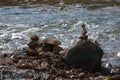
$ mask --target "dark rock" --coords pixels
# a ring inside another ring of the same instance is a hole
[[[95,71],[97,71],[100,67],[101,69],[101,59],[103,55],[103,50],[99,47],[97,46],[92,42],[88,40],[83,41],[85,40],[80,40],[75,46],[70,49],[68,49],[70,50],[66,52],[65,61],[66,63],[70,65],[74,65],[75,67],[79,67],[90,70]]]
[[[56,37],[48,37],[44,39],[43,42],[43,49],[41,49],[45,52],[49,52],[47,51],[52,52],[58,53],[62,50],[64,50],[62,48],[57,45],[61,45],[61,42],[59,40],[58,41]]]
[[[81,39],[87,40],[88,36],[87,35],[83,35],[78,38]]]
[[[44,44],[43,49],[42,47],[43,52],[49,52],[47,51],[52,52],[53,52],[53,49],[54,45],[48,44]]]
[[[94,43],[98,46],[100,46],[99,42],[98,42],[96,39]]]
[[[49,52],[47,51],[51,52],[58,53],[62,50],[64,49],[62,48],[57,45],[48,44],[44,44],[43,49],[42,47],[43,52]]]
[[[33,49],[38,48],[39,44],[39,42],[37,41],[31,41],[28,43],[28,47]]]
[[[42,42],[37,35],[33,35],[30,37],[31,41],[27,44],[29,48],[35,49],[42,46]]]
[[[40,38],[36,35],[31,35],[30,38],[31,40],[38,41],[39,39]]]
[[[39,54],[39,52],[37,50],[29,48],[28,47],[26,51],[27,55],[32,56],[38,56]]]
[[[110,75],[110,70],[111,69],[107,68],[102,67],[102,68],[98,70],[101,74],[102,72],[102,74],[108,76],[106,75]]]
[[[82,25],[83,30],[84,29],[86,29],[85,26],[84,22]]]
[[[7,55],[6,53],[4,54],[3,55],[4,58],[8,56]]]
[[[58,46],[54,46],[53,48],[53,52],[56,53],[58,53],[64,49]]]

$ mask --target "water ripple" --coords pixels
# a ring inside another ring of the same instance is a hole
[[[19,47],[24,47],[21,45],[25,45],[29,39],[29,36],[32,34],[36,34],[43,39],[47,36],[53,35],[57,37],[62,43],[61,47],[62,46],[66,47],[70,47],[74,41],[76,41],[80,35],[80,32],[82,23],[85,23],[88,31],[89,38],[91,39],[98,40],[102,45],[105,44],[103,48],[107,51],[111,50],[115,51],[119,51],[120,49],[118,48],[120,44],[119,45],[120,35],[120,23],[119,25],[120,19],[119,17],[120,13],[120,8],[119,6],[111,7],[107,7],[96,10],[90,10],[86,8],[83,8],[84,5],[78,4],[68,5],[64,5],[66,6],[62,7],[63,4],[57,5],[47,5],[41,4],[41,5],[15,6],[0,7],[0,49],[2,53],[10,51],[13,52]],[[106,44],[110,42],[110,40],[113,45]],[[112,41],[113,39],[114,41],[113,43]]]

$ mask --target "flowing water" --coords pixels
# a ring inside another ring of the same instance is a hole
[[[120,52],[120,6],[108,6],[97,4],[82,4],[78,3],[72,4],[65,4],[61,2],[61,3],[53,5],[45,4],[34,4],[30,5],[28,4],[24,5],[8,6],[0,6],[0,54],[7,53],[15,53],[16,51],[19,53],[24,52],[23,48],[27,46],[27,43],[31,34],[36,34],[42,39],[43,39],[48,36],[54,36],[58,38],[62,43],[62,45],[60,46],[66,47],[70,47],[76,39],[80,36],[81,26],[84,22],[86,25],[86,27],[88,31],[88,35],[90,39],[94,40],[98,40],[98,41],[101,45],[102,49],[107,53]]]

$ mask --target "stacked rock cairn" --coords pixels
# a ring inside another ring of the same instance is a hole
[[[51,52],[58,53],[62,50],[64,50],[58,45],[61,45],[61,42],[55,37],[53,37],[51,36],[46,38],[42,41],[38,39],[40,38],[36,35],[32,35],[30,38],[31,41],[27,44],[28,46],[28,48],[26,50],[27,55],[32,56],[37,56],[42,52]]]
[[[38,50],[40,46],[40,44],[39,37],[36,35],[32,35],[30,38],[31,41],[27,44],[28,46],[27,50],[26,51],[27,55],[31,56],[35,56],[39,55],[39,50]]]
[[[85,24],[82,24],[82,29],[81,36],[78,38],[82,40],[87,40],[88,36],[86,35],[87,33],[85,26]]]
[[[81,35],[79,38],[80,40],[75,45],[75,46],[70,48],[66,53],[66,55],[64,59],[67,64],[70,65],[74,65],[76,67],[82,68],[91,72],[94,71],[94,72],[100,70],[101,68],[101,61],[103,54],[103,50],[91,41],[88,39],[88,35],[86,35],[87,31],[86,32],[85,24],[82,24],[82,28]]]

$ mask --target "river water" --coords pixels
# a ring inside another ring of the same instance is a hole
[[[69,48],[73,43],[80,35],[81,27],[82,23],[85,23],[87,28],[88,32],[89,39],[96,40],[98,40],[101,45],[102,49],[107,53],[118,52],[120,52],[120,6],[108,6],[97,4],[79,4],[81,3],[69,4],[60,3],[58,4],[53,5],[45,4],[40,4],[13,6],[0,6],[0,53],[13,53],[17,51],[18,52],[24,52],[23,48],[27,46],[26,45],[28,41],[31,34],[36,34],[42,39],[43,39],[48,36],[52,36],[50,35],[57,37],[62,43],[62,45],[61,46]]]

